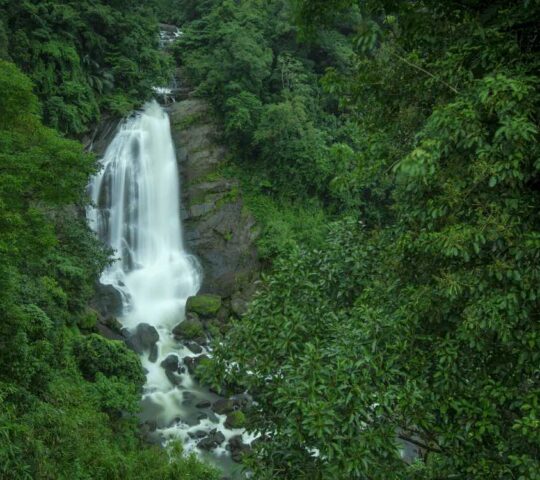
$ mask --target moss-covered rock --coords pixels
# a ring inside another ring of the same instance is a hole
[[[211,317],[217,314],[221,307],[222,301],[221,297],[217,295],[207,294],[193,296],[188,298],[186,306],[186,313],[195,313],[203,317]]]
[[[203,326],[200,320],[195,316],[191,315],[173,329],[173,335],[177,338],[187,340],[196,340],[205,337]]]
[[[230,429],[239,428],[243,428],[245,425],[245,416],[243,412],[239,410],[231,412],[227,416],[225,422],[225,426]]]

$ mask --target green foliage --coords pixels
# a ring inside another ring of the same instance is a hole
[[[257,221],[257,246],[259,256],[265,260],[270,261],[301,245],[305,245],[314,248],[322,248],[324,244],[327,225],[327,218],[318,202],[291,204],[288,199],[275,199],[257,190],[247,194],[244,198],[249,210],[254,216]]]
[[[540,359],[539,285],[540,275],[539,117],[538,2],[425,2],[295,2],[306,38],[312,38],[322,31],[347,29],[355,52],[351,63],[330,65],[321,81],[325,92],[316,111],[337,110],[322,123],[311,115],[313,93],[297,96],[287,87],[287,95],[261,97],[252,161],[254,192],[246,201],[263,221],[262,240],[275,248],[273,265],[250,309],[215,346],[213,367],[204,371],[207,379],[216,385],[241,384],[256,396],[257,403],[248,414],[248,426],[270,438],[259,444],[252,464],[256,478],[375,479],[505,478],[539,479],[540,463],[538,363]],[[318,245],[293,233],[295,222],[284,214],[282,231],[273,242],[271,204],[296,190],[303,206],[313,202],[338,218]],[[313,126],[322,132],[323,146],[320,157],[308,149],[305,161],[298,143]],[[412,465],[401,457],[404,440],[420,446],[420,455]],[[276,249],[289,233],[294,240]]]
[[[229,428],[244,428],[245,426],[245,415],[242,411],[238,410],[234,411],[227,415],[226,424]]]
[[[115,479],[217,479],[217,473],[192,458],[184,458],[178,450],[170,452],[144,444],[138,435],[137,419],[143,375],[137,357],[121,343],[109,341],[97,335],[81,336],[75,325],[88,325],[88,315],[95,323],[95,314],[86,307],[94,292],[94,285],[107,262],[107,254],[87,227],[80,213],[86,200],[84,192],[90,175],[96,167],[92,156],[84,154],[80,144],[65,139],[42,124],[37,114],[39,102],[32,92],[32,82],[12,64],[0,60],[0,227],[0,420],[0,478],[17,480],[36,479],[66,480]]]
[[[84,133],[98,120],[101,112],[106,111],[123,115],[151,94],[151,86],[166,82],[170,73],[170,62],[165,53],[158,51],[157,23],[151,6],[144,2],[60,1],[54,0],[41,1],[32,0],[21,2],[0,2],[0,12],[6,26],[7,45],[6,53],[34,82],[36,92],[43,104],[43,116],[47,124],[71,135]],[[2,35],[4,27],[0,24],[0,58],[4,57]]]
[[[99,313],[92,309],[88,309],[78,320],[77,325],[82,331],[88,332],[95,331],[97,324],[99,320]]]
[[[235,151],[235,159],[244,168],[258,167],[262,180],[267,176],[277,189],[293,198],[305,199],[314,192],[324,198],[327,194],[334,166],[327,161],[326,150],[331,141],[327,126],[338,121],[315,99],[321,94],[317,79],[321,72],[317,72],[315,60],[341,70],[349,66],[352,49],[347,37],[335,31],[325,36],[310,49],[298,44],[295,38],[295,28],[290,22],[291,10],[286,0],[235,2],[231,0],[224,2],[208,2],[196,9],[183,11],[195,14],[183,28],[184,33],[177,43],[175,51],[188,79],[196,88],[196,94],[209,98],[223,121],[226,139]]]
[[[137,357],[133,352],[129,350],[123,342],[109,341],[97,334],[92,334],[80,338],[74,347],[74,353],[79,369],[85,377],[90,380],[95,380],[98,372],[108,377],[124,377],[135,384],[142,384],[144,381],[144,376],[139,362]]]

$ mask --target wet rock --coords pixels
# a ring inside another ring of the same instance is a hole
[[[183,400],[182,404],[185,405],[191,405],[195,402],[197,398],[196,395],[191,392],[187,391],[184,391],[183,394]]]
[[[185,344],[186,346],[192,353],[197,354],[202,353],[203,349],[198,343],[191,341],[190,341]]]
[[[193,439],[200,439],[204,438],[207,434],[208,433],[204,430],[195,430],[197,431],[188,432],[188,436]]]
[[[185,320],[173,328],[172,332],[176,339],[194,340],[197,339],[204,338],[204,331],[203,326],[200,320],[196,317],[192,316],[188,316]]]
[[[182,418],[180,417],[175,417],[170,424],[169,427],[174,427],[174,426],[183,424]]]
[[[120,334],[122,330],[122,325],[116,317],[110,316],[106,318],[105,318],[102,323],[110,329],[116,333]]]
[[[192,312],[186,311],[186,312],[185,316],[187,321],[196,321],[200,320],[200,318],[198,314],[194,312]]]
[[[215,316],[221,308],[222,300],[220,296],[211,294],[203,294],[194,296],[188,298],[186,305],[186,311],[189,313],[193,312],[201,316],[206,318]]]
[[[225,441],[225,436],[220,432],[215,429],[209,433],[207,437],[203,438],[202,440],[198,442],[197,447],[203,450],[210,450],[216,448],[220,445]]]
[[[253,218],[244,207],[237,180],[220,177],[219,170],[226,158],[227,150],[219,141],[221,134],[208,103],[201,99],[189,98],[170,106],[171,130],[176,145],[177,157],[181,167],[183,203],[186,207],[182,213],[184,221],[185,238],[188,249],[200,259],[204,272],[204,277],[201,292],[218,294],[223,298],[228,297],[239,291],[246,291],[248,298],[253,291],[251,287],[258,276],[260,266],[255,246],[256,230]]]
[[[221,323],[226,323],[230,316],[230,312],[229,308],[227,308],[223,304],[216,316],[217,321]]]
[[[105,285],[99,284],[96,289],[96,297],[93,303],[94,308],[98,311],[105,317],[110,316],[117,316],[121,315],[123,307],[122,296],[120,292],[112,285]]]
[[[196,404],[196,408],[204,409],[209,408],[210,408],[211,404],[211,402],[206,400],[203,400]]]
[[[84,144],[85,150],[94,152],[97,157],[102,157],[104,153],[116,134],[119,125],[123,119],[122,117],[116,117],[104,114],[94,130],[94,131],[82,137],[82,143]]]
[[[229,443],[228,441],[227,449],[231,451],[231,456],[233,460],[239,464],[242,460],[243,456],[251,451],[251,447],[243,442],[241,434],[230,438]]]
[[[213,211],[216,207],[215,203],[208,202],[203,204],[191,206],[190,210],[189,211],[190,217],[193,218],[201,217]]]
[[[170,353],[160,364],[160,366],[167,371],[174,372],[178,371],[179,365],[179,359],[177,355],[171,354]]]
[[[154,345],[152,348],[150,353],[148,357],[149,361],[153,363],[157,361],[158,355],[158,350],[157,345]]]
[[[157,428],[157,422],[154,420],[147,420],[142,424],[142,428],[146,428],[148,431],[152,432],[156,430]]]
[[[98,323],[97,325],[97,329],[100,334],[104,337],[110,340],[125,341],[125,336],[122,335],[114,331],[107,326],[102,323]]]
[[[146,323],[142,323],[137,326],[134,333],[130,338],[131,343],[135,346],[141,351],[150,350],[155,346],[159,339],[159,335],[155,327]]]
[[[182,377],[174,372],[166,370],[165,373],[168,379],[173,385],[178,386],[182,384]]]
[[[233,295],[231,299],[231,310],[239,317],[240,317],[246,313],[248,308],[248,304],[246,300],[238,293],[234,295]]]
[[[250,395],[246,393],[242,393],[242,394],[235,395],[231,397],[231,399],[236,408],[245,410],[251,407],[252,403],[253,403],[253,399]]]
[[[154,420],[149,420],[145,422],[140,426],[140,433],[143,439],[147,442],[153,444],[159,444],[161,440],[159,433],[155,430],[157,430],[157,424]]]
[[[155,349],[157,354],[156,345],[159,339],[159,335],[155,327],[145,323],[140,323],[137,327],[134,333],[128,338],[127,343],[133,350],[140,354],[146,351],[153,352]]]

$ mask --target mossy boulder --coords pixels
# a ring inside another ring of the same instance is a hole
[[[192,340],[197,340],[204,339],[205,335],[202,323],[201,322],[196,315],[191,315],[182,322],[173,329],[173,334],[177,339]]]
[[[231,399],[226,398],[222,398],[213,403],[212,408],[212,410],[216,413],[220,415],[230,413],[234,411],[235,407],[234,401]]]
[[[195,313],[201,316],[206,318],[215,316],[220,309],[222,304],[222,300],[220,296],[211,294],[203,294],[194,296],[188,298],[186,306],[186,313]]]
[[[245,415],[242,411],[238,410],[232,412],[228,414],[224,426],[230,429],[236,429],[245,427]]]

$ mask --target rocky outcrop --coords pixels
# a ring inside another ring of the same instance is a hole
[[[254,283],[258,276],[260,267],[254,242],[256,238],[255,222],[244,205],[237,180],[223,177],[221,173],[227,152],[225,147],[220,143],[220,132],[215,122],[210,107],[203,99],[189,98],[169,106],[173,136],[182,179],[182,216],[184,228],[184,237],[187,249],[199,258],[203,268],[203,282],[200,294],[218,294],[223,300],[224,310],[215,316],[221,321],[232,313],[238,315],[245,312],[246,305],[254,291]]]
[[[132,334],[125,328],[122,333],[126,336],[126,342],[128,346],[137,353],[141,355],[145,352],[149,352],[149,359],[152,363],[156,361],[158,354],[157,343],[159,340],[159,334],[154,326],[144,323],[140,323]]]
[[[122,313],[123,305],[122,297],[119,291],[111,285],[98,284],[96,288],[96,295],[92,302],[92,307],[105,319],[109,317],[114,317],[119,315]]]
[[[197,447],[203,450],[210,450],[216,448],[225,441],[225,436],[220,432],[214,429],[204,438],[198,442]]]
[[[90,151],[99,157],[103,155],[116,134],[120,123],[122,122],[122,118],[120,117],[104,114],[101,120],[97,124],[93,131],[81,138],[81,142],[84,144],[85,150]]]

